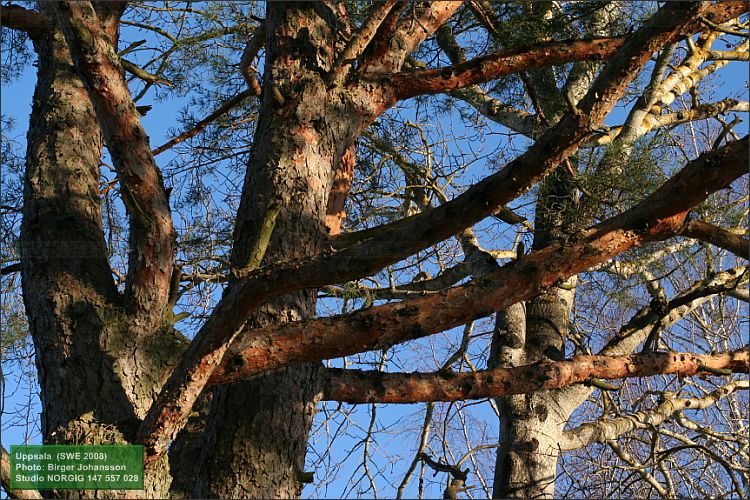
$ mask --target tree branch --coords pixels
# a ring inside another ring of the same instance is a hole
[[[24,32],[33,40],[39,40],[47,34],[51,25],[49,19],[45,16],[32,10],[28,10],[17,5],[2,5],[0,8],[0,26]]]
[[[171,148],[177,144],[182,142],[196,135],[217,119],[230,111],[240,104],[247,98],[259,95],[254,88],[250,88],[241,92],[227,101],[214,111],[198,122],[190,129],[182,133],[171,139],[162,145],[152,150],[152,155],[156,156]]]
[[[718,102],[699,105],[690,109],[661,115],[655,115],[646,111],[641,111],[641,124],[636,124],[619,126],[606,129],[605,133],[598,133],[586,141],[583,147],[597,147],[611,143],[617,139],[634,141],[635,139],[643,136],[655,129],[666,127],[670,127],[689,122],[703,120],[731,112],[743,112],[748,110],[748,103],[734,99],[726,99]],[[630,137],[625,137],[626,132]]]
[[[711,244],[729,251],[739,257],[746,259],[750,259],[750,240],[741,236],[709,223],[699,220],[690,220],[681,234],[688,237],[697,239]]]
[[[465,87],[489,81],[507,75],[548,66],[555,66],[583,60],[605,60],[612,56],[623,44],[628,37],[603,37],[590,40],[557,41],[544,43],[529,47],[498,52],[444,68],[401,72],[391,75],[397,101],[425,94],[433,94],[452,91]]]
[[[572,153],[593,128],[598,126],[620,97],[628,85],[658,47],[676,37],[687,24],[704,13],[708,4],[670,4],[659,11],[644,27],[634,33],[605,67],[589,93],[579,104],[580,112],[568,113],[524,154],[507,168],[474,186],[451,202],[421,213],[412,222],[393,233],[394,239],[386,242],[363,242],[336,254],[332,252],[301,263],[264,267],[251,274],[242,284],[227,291],[166,383],[139,430],[139,439],[144,443],[148,463],[155,464],[176,432],[183,426],[191,408],[249,315],[260,305],[277,296],[296,290],[343,282],[370,274],[389,264],[450,236],[496,211],[504,204],[530,189],[533,184]],[[632,221],[615,218],[629,229],[605,230],[591,236],[592,240],[615,254],[651,238],[662,237],[681,226],[685,213],[671,211],[675,204],[662,203],[663,207],[655,207],[653,214],[633,214],[645,228],[635,231],[627,225]],[[568,272],[573,274],[600,262],[601,257],[596,248],[590,256],[586,247],[574,246],[569,252],[556,247],[541,257],[549,259],[554,251],[565,253],[571,261],[557,270],[550,269],[545,261],[523,260],[532,263],[539,274],[537,282],[517,283],[525,293],[534,294],[553,283],[543,279]],[[702,182],[706,192],[712,181],[721,178],[721,185],[745,171],[744,165],[710,173]],[[261,372],[273,369],[270,357],[263,367],[253,366]],[[653,228],[647,226],[655,217],[658,222]],[[520,276],[511,274],[511,281],[518,282]],[[447,1],[435,5],[454,5]],[[676,204],[692,197],[684,196]]]
[[[728,369],[735,373],[747,373],[750,368],[749,350],[745,347],[739,350],[712,355],[678,352],[645,353],[626,356],[577,356],[561,361],[543,361],[530,365],[508,368],[498,368],[478,372],[386,373],[379,371],[370,371],[339,369],[328,369],[321,399],[357,404],[366,403],[407,403],[480,399],[519,394],[529,394],[545,390],[557,389],[584,382],[591,377],[608,380],[659,375],[693,376],[704,371],[704,367],[712,369]]]
[[[161,77],[152,74],[141,68],[134,63],[121,57],[120,62],[122,66],[127,72],[140,79],[146,82],[159,85],[165,85],[169,87],[173,87],[173,83]]]
[[[346,79],[353,62],[357,60],[375,36],[380,26],[393,9],[397,1],[395,0],[387,0],[382,3],[375,4],[363,24],[348,42],[345,48],[339,55],[335,61],[330,71],[330,80],[333,85],[340,84]]]
[[[472,85],[459,89],[450,91],[449,95],[464,101],[473,107],[481,114],[491,120],[519,133],[529,136],[533,134],[536,121],[535,116],[523,110],[514,108],[491,96],[477,85]],[[453,65],[466,62],[463,50],[457,43],[453,34],[447,25],[443,25],[437,31],[437,40],[438,44],[448,56]],[[474,8],[475,1],[468,4]]]
[[[257,55],[265,43],[266,31],[266,25],[264,21],[256,29],[251,37],[248,41],[243,51],[240,62],[240,71],[253,95],[260,96],[262,91],[261,86],[256,77],[253,69],[252,64]]]
[[[15,272],[20,272],[22,268],[22,267],[20,262],[16,263],[10,264],[4,267],[0,268],[0,276],[4,276]]]
[[[631,36],[602,37],[589,40],[555,41],[524,48],[502,51],[443,68],[395,73],[392,77],[396,100],[407,99],[418,95],[448,92],[511,74],[553,65],[559,65],[586,60],[591,61],[604,60],[612,56]],[[747,4],[742,2],[720,2],[707,8],[707,15],[723,21],[736,17],[747,10]],[[698,23],[692,22],[683,26],[680,35],[690,34],[701,27]]]
[[[747,380],[737,380],[721,387],[702,397],[696,397],[676,399],[674,393],[665,393],[663,401],[655,408],[619,417],[603,419],[597,422],[585,423],[575,428],[564,432],[559,442],[561,451],[570,451],[583,448],[595,442],[604,442],[621,436],[636,429],[643,429],[658,425],[671,418],[677,413],[688,409],[693,410],[705,409],[716,404],[720,400],[739,390],[746,390],[750,387]]]
[[[591,131],[597,128],[656,48],[678,34],[683,26],[675,26],[678,4],[672,3],[663,9],[645,26],[633,34],[602,71],[589,92],[579,103],[577,113],[569,112],[554,126],[547,130],[529,150],[498,172],[484,179],[450,202],[396,222],[365,231],[376,234],[377,241],[364,241],[361,245],[348,248],[349,253],[377,252],[383,259],[382,265],[376,270],[451,236],[483,219],[525,192],[574,152]],[[351,233],[345,238],[357,240],[357,233]],[[373,243],[378,244],[378,249],[370,249]],[[361,267],[364,257],[357,257]],[[336,280],[340,282],[353,278],[349,277]]]
[[[554,284],[603,262],[628,249],[646,242],[668,238],[679,233],[689,210],[711,193],[746,173],[748,138],[722,148],[722,153],[728,153],[728,163],[716,162],[717,150],[706,153],[692,162],[654,193],[632,209],[585,232],[575,244],[555,244],[530,254],[468,284],[404,302],[387,304],[347,315],[316,319],[246,332],[232,346],[230,351],[211,377],[210,385],[232,382],[293,364],[335,358],[369,350],[384,349],[398,343],[430,335],[491,314],[517,302],[531,298]]]
[[[128,278],[126,286],[126,294],[129,305],[139,311],[152,311],[153,321],[159,321],[168,299],[173,256],[174,232],[168,200],[161,175],[151,152],[148,138],[140,122],[140,116],[131,98],[127,84],[122,75],[121,63],[90,2],[54,2],[56,11],[73,59],[84,78],[116,170],[122,184],[123,199],[128,210],[130,222],[130,246]]]
[[[380,72],[390,72],[399,70],[410,53],[452,15],[462,5],[462,1],[449,0],[451,1],[416,3],[403,3],[401,8],[392,10],[390,15],[385,20],[372,41],[374,49],[367,59],[363,62],[360,74]],[[400,20],[391,16],[400,14],[408,4],[413,9],[410,15],[403,16]]]

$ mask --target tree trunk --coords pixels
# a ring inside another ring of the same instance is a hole
[[[72,64],[63,34],[51,27],[47,35],[34,42],[38,58],[38,75],[28,133],[21,246],[23,296],[36,351],[42,407],[42,436],[45,444],[126,444],[132,441],[141,419],[182,349],[175,349],[176,338],[170,327],[161,325],[162,311],[143,311],[126,309],[113,281],[102,227],[99,164],[103,146],[102,136],[96,114],[83,82]],[[54,498],[107,497],[133,496],[133,492],[60,490],[47,492]],[[117,22],[121,9],[104,6],[98,12],[112,39],[116,40]],[[146,484],[146,495],[165,497],[169,481],[166,473]]]
[[[354,112],[349,96],[343,88],[327,88],[326,76],[334,60],[337,39],[335,14],[321,3],[275,5],[269,2],[266,20],[268,28],[264,96],[234,233],[233,266],[243,269],[257,252],[263,223],[273,219],[269,214],[277,210],[273,232],[263,263],[300,258],[318,253],[327,239],[326,214],[332,210],[327,223],[338,226],[344,198],[328,201],[336,173],[344,162],[344,171],[353,163],[352,147],[354,135],[366,118]],[[194,471],[197,478],[192,490],[196,496],[230,498],[290,498],[300,496],[303,482],[311,481],[303,474],[308,435],[315,409],[314,398],[320,391],[318,372],[319,363],[292,367],[249,381],[213,390],[202,437],[202,454]],[[308,290],[284,296],[264,306],[245,324],[249,329],[314,317],[316,290]],[[195,440],[197,435],[183,432],[183,441]],[[190,485],[181,487],[183,496]]]

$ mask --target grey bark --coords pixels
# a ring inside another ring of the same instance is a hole
[[[558,401],[556,391],[497,398],[500,428],[493,488],[493,498],[553,498],[560,440],[571,409]],[[530,300],[523,310],[516,306],[498,313],[489,364],[533,363],[545,359],[563,359],[565,355],[564,342],[567,336],[569,320],[574,303],[577,277],[573,277]],[[537,250],[557,241],[564,241],[587,224],[579,218],[575,182],[569,170],[563,165],[540,183],[536,207],[534,239],[532,249]],[[551,126],[588,91],[597,68],[597,64],[585,62],[575,64],[563,89],[558,90],[553,68],[532,71],[525,83],[539,114],[545,118],[541,125]],[[609,2],[593,14],[591,35],[602,35],[614,11]],[[553,6],[545,1],[535,4],[532,12],[541,22]],[[575,157],[569,163],[575,172]]]

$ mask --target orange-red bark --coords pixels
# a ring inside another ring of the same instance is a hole
[[[747,373],[750,367],[747,347],[733,352],[709,355],[680,352],[660,352],[621,356],[578,356],[562,361],[548,361],[511,368],[499,368],[478,372],[458,373],[446,372],[424,373],[385,373],[377,371],[330,369],[323,399],[352,403],[407,403],[468,400],[529,393],[560,388],[583,382],[590,378],[617,379],[658,375],[671,375],[690,376],[710,370],[728,370],[734,373]]]
[[[683,230],[688,211],[707,197],[710,193],[727,185],[745,173],[748,160],[748,137],[717,150],[704,154],[692,162],[648,198],[632,209],[597,226],[583,234],[578,242],[556,243],[501,268],[477,282],[403,302],[387,304],[340,317],[323,318],[245,333],[235,344],[209,380],[211,385],[229,382],[292,364],[322,359],[330,359],[369,350],[386,348],[397,343],[433,334],[490,314],[519,301],[528,299],[572,275],[577,274],[645,242],[665,239],[678,234]]]

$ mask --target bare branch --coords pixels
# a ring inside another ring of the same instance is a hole
[[[739,390],[747,390],[750,386],[747,380],[737,380],[721,387],[702,397],[695,397],[676,399],[674,393],[664,393],[664,399],[656,408],[619,417],[605,419],[595,422],[585,423],[573,429],[565,431],[560,441],[560,450],[565,451],[571,451],[585,447],[595,442],[602,442],[616,438],[636,429],[643,429],[658,425],[671,418],[677,413],[688,409],[693,410],[704,409],[714,405],[724,398]]]
[[[532,135],[536,122],[535,116],[523,110],[512,107],[491,96],[477,85],[470,85],[463,88],[450,91],[449,95],[466,102],[476,109],[482,115],[512,130],[528,136]],[[437,40],[439,45],[446,53],[453,64],[459,64],[466,61],[462,48],[458,45],[448,25],[442,25],[437,32]],[[470,2],[469,6],[473,6],[476,2]]]
[[[651,485],[654,490],[658,493],[661,498],[670,498],[669,493],[647,469],[647,465],[642,464],[625,450],[614,440],[607,441],[609,447],[613,450],[618,457],[639,474],[644,481]]]
[[[248,41],[241,57],[240,64],[240,71],[248,86],[255,95],[260,96],[262,90],[260,84],[255,76],[255,72],[252,67],[252,63],[263,46],[265,42],[266,32],[266,23],[261,23]]]
[[[403,100],[419,95],[447,92],[528,70],[586,60],[605,60],[612,56],[623,44],[627,36],[596,38],[592,40],[583,40],[547,42],[533,46],[499,52],[443,68],[417,71],[407,71],[394,74],[392,79],[396,93],[396,99]]]
[[[361,27],[352,37],[343,51],[339,54],[330,71],[331,81],[332,84],[338,84],[344,81],[349,73],[352,63],[358,59],[375,36],[379,28],[396,4],[396,0],[387,0],[382,3],[375,4],[371,12]]]
[[[597,134],[585,143],[584,147],[594,147],[608,144],[618,139],[624,141],[637,139],[658,128],[671,127],[687,122],[703,120],[731,112],[748,112],[748,102],[731,99],[726,99],[718,102],[699,105],[687,110],[660,115],[655,115],[642,110],[639,114],[641,119],[641,124],[633,124],[629,128],[627,123],[622,126],[608,128],[604,134]],[[629,132],[629,136],[623,135]]]
[[[383,349],[398,343],[426,336],[487,316],[512,304],[533,297],[548,287],[644,242],[667,238],[678,234],[691,207],[701,202],[708,193],[745,173],[748,155],[747,139],[733,143],[734,158],[725,166],[717,166],[712,158],[716,151],[708,152],[692,162],[656,192],[632,209],[587,231],[577,244],[565,246],[555,244],[528,255],[466,285],[400,303],[387,304],[344,316],[317,319],[246,332],[233,346],[211,378],[210,384],[227,383],[293,364],[322,359],[329,359],[375,349]]]
[[[697,239],[727,250],[739,257],[746,259],[750,259],[750,240],[739,235],[709,223],[698,220],[691,220],[686,226],[682,234],[689,237]]]
[[[152,150],[153,156],[156,156],[171,148],[177,144],[182,142],[198,134],[217,119],[230,111],[243,102],[247,98],[258,95],[255,89],[251,88],[241,92],[227,101],[214,111],[203,119],[198,122],[195,126],[188,130],[171,139],[162,145]]]
[[[545,390],[556,389],[585,382],[590,376],[608,380],[659,375],[692,376],[702,372],[704,366],[713,369],[729,369],[734,373],[746,373],[750,367],[750,359],[748,347],[735,351],[712,355],[678,352],[645,353],[626,356],[577,356],[561,361],[544,361],[530,365],[508,368],[497,368],[480,372],[386,373],[379,371],[369,371],[338,369],[328,369],[324,393],[320,399],[345,402],[354,404],[378,402],[383,403],[405,403],[478,399],[519,394],[529,394]]]

